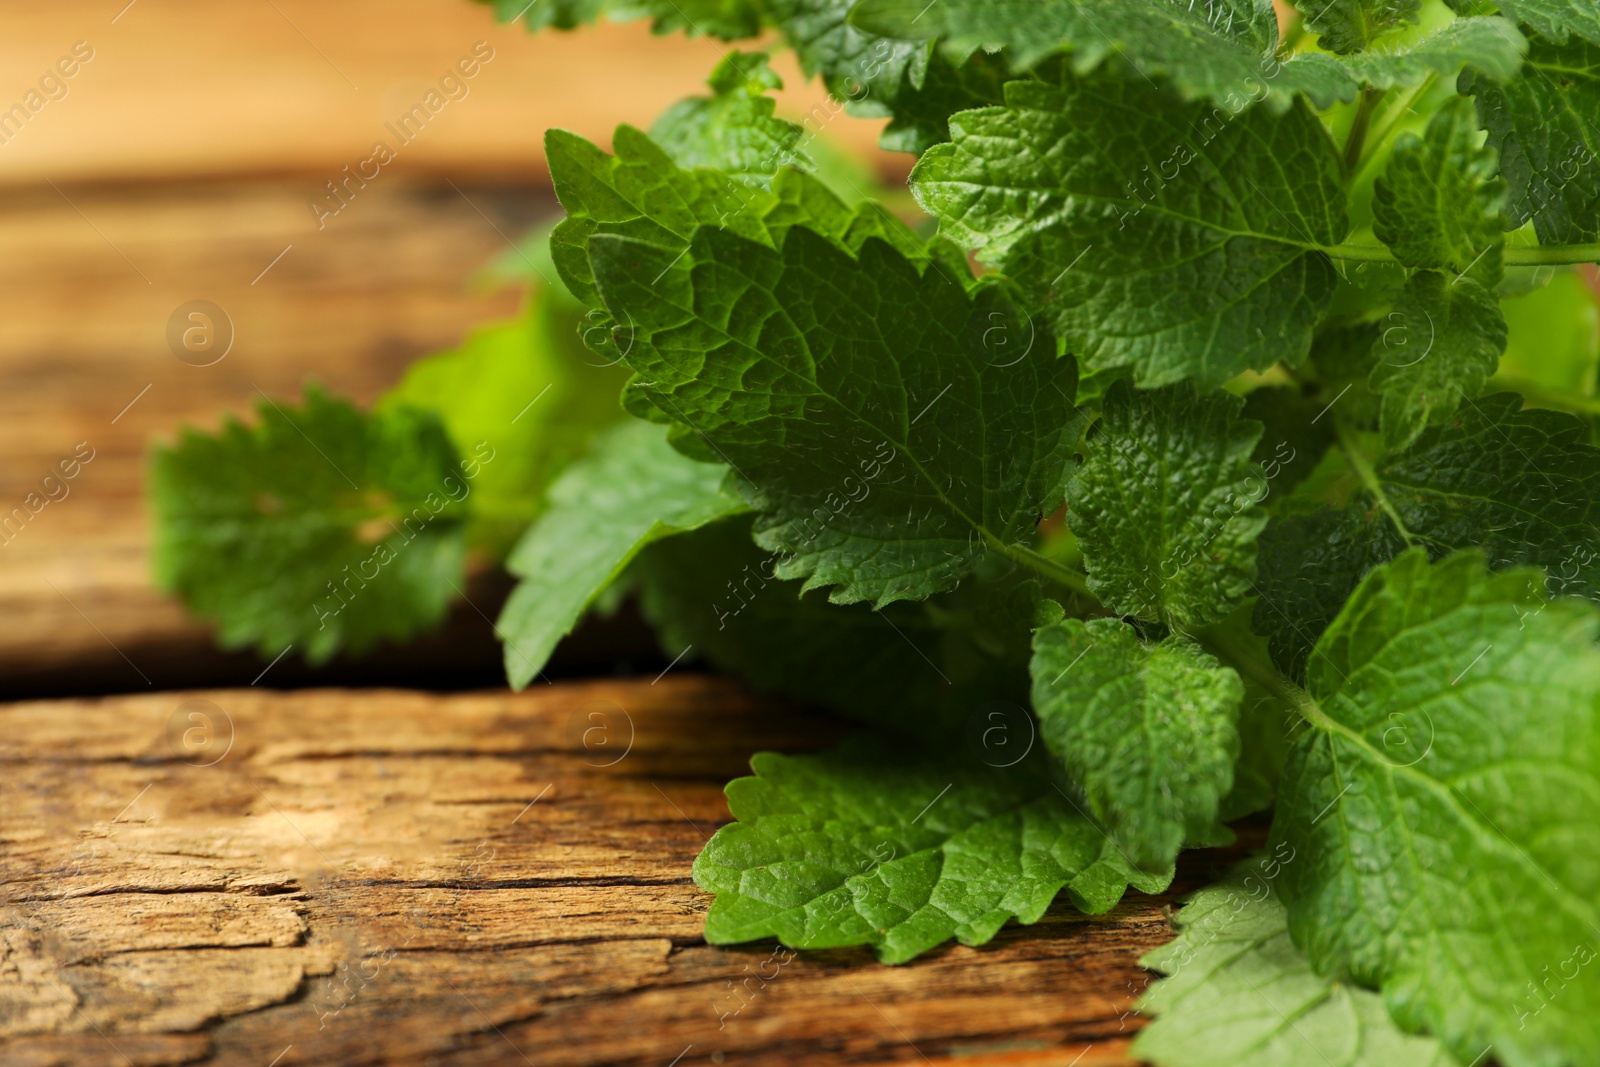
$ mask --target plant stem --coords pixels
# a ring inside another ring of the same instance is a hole
[[[1573,264],[1600,263],[1600,242],[1582,244],[1539,246],[1507,247],[1503,254],[1503,262],[1509,266],[1569,265]],[[1340,244],[1331,246],[1316,246],[1331,258],[1365,262],[1398,262],[1389,249],[1380,245]]]
[[[1372,116],[1387,90],[1366,87],[1361,93],[1356,114],[1352,122],[1343,153],[1343,161],[1346,174],[1353,174],[1361,158]]]
[[[1497,375],[1489,381],[1489,386],[1498,386],[1520,393],[1528,400],[1540,405],[1581,414],[1600,415],[1600,398],[1572,393],[1518,377]]]
[[[1309,693],[1284,675],[1268,660],[1262,658],[1250,647],[1220,627],[1208,627],[1192,635],[1203,647],[1244,676],[1254,680],[1274,696],[1289,706],[1306,721],[1326,730],[1334,725]]]
[[[1365,172],[1373,163],[1384,145],[1416,103],[1436,84],[1438,77],[1437,72],[1431,72],[1414,91],[1386,112],[1381,123],[1374,129],[1369,130],[1362,157],[1356,164],[1351,173],[1351,185],[1358,184]]]
[[[1009,544],[991,535],[985,535],[991,549],[1019,564],[1067,588],[1089,600],[1098,603],[1098,598],[1090,591],[1084,575],[1063,566],[1024,546]]]
[[[1341,420],[1335,418],[1335,429],[1337,441],[1365,487],[1374,494],[1380,506],[1393,524],[1408,548],[1413,545],[1411,534],[1390,501],[1373,467],[1352,430]]]

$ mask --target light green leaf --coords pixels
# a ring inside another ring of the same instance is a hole
[[[1315,2],[1302,5],[1306,28],[1320,35],[1318,43],[1327,50],[1341,54],[1362,52],[1375,40],[1417,20],[1420,9],[1420,0],[1315,0]]]
[[[766,53],[733,51],[725,56],[707,80],[715,95],[683,99],[668,109],[651,128],[650,136],[682,169],[709,168],[757,186],[768,187],[782,168],[807,162],[799,146],[804,130],[796,124],[774,117],[775,102],[766,91],[783,87],[780,78],[771,70]]]
[[[548,511],[525,534],[506,563],[511,573],[521,579],[503,608],[496,627],[505,647],[505,667],[512,686],[521,689],[541,670],[561,637],[571,632],[593,601],[617,578],[638,552],[651,542],[741,511],[740,503],[721,489],[727,468],[691,461],[667,445],[662,427],[628,421],[602,435],[590,456],[570,466],[550,487]]]
[[[1280,1067],[1285,1064],[1321,1064],[1330,1067],[1461,1067],[1437,1041],[1405,1034],[1394,1025],[1378,995],[1318,974],[1290,939],[1284,907],[1271,884],[1297,856],[1285,849],[1234,869],[1224,881],[1195,893],[1172,919],[1178,938],[1141,958],[1141,965],[1166,975],[1140,999],[1137,1010],[1157,1017],[1136,1036],[1132,1054],[1159,1067]]]
[[[154,572],[157,586],[182,598],[193,613],[216,623],[218,643],[228,648],[254,646],[264,657],[276,657],[292,644],[312,663],[322,663],[339,651],[360,652],[385,639],[404,639],[440,623],[463,578],[464,530],[474,480],[484,468],[481,455],[459,461],[444,429],[433,414],[403,407],[370,416],[315,389],[308,389],[304,406],[294,409],[263,397],[254,428],[229,418],[215,436],[186,429],[173,446],[158,446],[151,455],[151,500],[155,521]]]
[[[1233,116],[1205,105],[1183,104],[1139,78],[1068,76],[1060,86],[1019,80],[1006,84],[1007,106],[961,113],[952,119],[953,143],[928,150],[911,176],[914,191],[924,207],[939,218],[943,231],[1013,278],[1093,370],[1130,364],[1140,385],[1157,386],[1190,377],[1216,385],[1244,370],[1304,359],[1313,327],[1334,292],[1332,263],[1314,245],[1342,241],[1348,227],[1339,161],[1318,117],[1301,103],[1277,118],[1258,108]]]
[[[1376,181],[1373,200],[1374,232],[1406,267],[1444,269],[1471,276],[1491,289],[1501,280],[1504,227],[1505,184],[1499,177],[1495,150],[1479,144],[1481,136],[1471,101],[1459,97],[1440,109],[1428,123],[1424,138],[1407,132],[1396,141],[1385,174]]]
[[[1429,423],[1438,423],[1455,414],[1464,399],[1474,398],[1495,369],[1506,344],[1507,328],[1497,297],[1467,274],[1451,281],[1436,271],[1420,271],[1409,280],[1373,349],[1376,364],[1369,379],[1371,388],[1381,396],[1381,425],[1386,447],[1397,451],[1415,441]]]
[[[1220,620],[1250,592],[1255,569],[1254,542],[1267,521],[1258,504],[1267,492],[1267,482],[1251,458],[1262,424],[1238,418],[1244,402],[1223,392],[1198,395],[1184,384],[1156,391],[1136,391],[1119,381],[1106,396],[1101,422],[1086,443],[1086,459],[1068,486],[1068,522],[1079,541],[1091,590],[1115,612],[1185,629]]]
[[[1038,921],[1063,887],[1077,907],[1094,915],[1112,908],[1129,886],[1156,893],[1170,882],[1171,870],[1158,875],[1131,872],[1109,838],[1073,806],[1031,759],[1006,768],[989,767],[971,755],[937,755],[908,748],[906,743],[860,737],[819,755],[793,757],[761,752],[751,760],[756,776],[734,780],[726,790],[735,822],[720,829],[693,865],[696,883],[717,896],[708,913],[705,936],[714,945],[774,937],[796,949],[871,944],[883,963],[903,963],[953,937],[968,946],[986,943],[1013,916],[1026,925]]]
[[[1590,0],[1498,0],[1492,5],[1485,0],[1449,0],[1452,7],[1461,12],[1482,13],[1495,7],[1508,16],[1531,27],[1541,36],[1557,43],[1565,43],[1570,33],[1600,44],[1600,12]]]
[[[1399,45],[1340,57],[1341,64],[1358,82],[1382,89],[1419,83],[1431,73],[1453,78],[1465,69],[1476,71],[1491,81],[1504,82],[1516,78],[1521,69],[1528,42],[1514,24],[1504,18],[1482,17],[1457,19],[1426,35]]]
[[[1600,239],[1600,45],[1577,40],[1563,47],[1537,40],[1532,43],[1523,76],[1499,86],[1471,76],[1463,79],[1463,91],[1474,93],[1490,146],[1498,152],[1500,169],[1509,187],[1508,215],[1515,226],[1532,220],[1541,244],[1580,243]]]
[[[1034,636],[1033,701],[1045,743],[1083,790],[1092,813],[1113,835],[1130,863],[1144,870],[1170,867],[1183,843],[1230,838],[1218,824],[1219,803],[1232,787],[1240,743],[1237,726],[1244,689],[1238,675],[1182,636],[1147,645],[1125,621],[1108,618],[1085,622],[1072,618],[1039,630]]]
[[[1030,538],[1038,521],[1058,505],[1065,466],[1084,424],[1072,404],[1076,369],[1047,342],[1033,343],[1028,325],[996,286],[971,293],[942,267],[912,263],[883,240],[867,240],[857,259],[807,228],[794,227],[778,251],[723,230],[699,229],[687,255],[608,235],[590,239],[591,263],[610,316],[634,327],[627,362],[640,376],[640,392],[666,416],[687,429],[683,443],[733,466],[747,500],[758,511],[757,542],[784,555],[778,576],[807,579],[807,588],[833,585],[833,602],[914,600],[955,586],[990,548],[1006,549]]]
[[[1205,4],[1173,3],[1166,0],[943,0],[931,5],[910,0],[864,0],[851,12],[852,23],[878,34],[910,40],[941,39],[945,51],[959,57],[978,51],[1004,48],[1018,70],[1026,70],[1059,53],[1068,53],[1074,70],[1083,75],[1118,57],[1133,66],[1136,80],[1167,79],[1184,99],[1207,99],[1237,112],[1262,99],[1280,113],[1301,92],[1322,108],[1354,97],[1357,85],[1332,57],[1312,54],[1277,60],[1277,27],[1271,4],[1265,0],[1230,0]]]
[[[1539,573],[1521,569],[1491,576],[1477,553],[1458,553],[1433,566],[1417,549],[1370,573],[1320,641],[1307,679],[1309,729],[1291,751],[1272,837],[1296,852],[1279,881],[1294,938],[1318,971],[1380,987],[1391,1013],[1404,1030],[1433,1032],[1463,1062],[1479,1061],[1487,1049],[1506,1067],[1591,1063],[1600,1057],[1600,970],[1592,966],[1600,936],[1600,717],[1600,617],[1592,603],[1544,600]]]
[[[1569,415],[1545,410],[1518,411],[1522,398],[1501,392],[1465,403],[1452,421],[1428,428],[1410,449],[1380,461],[1375,468],[1378,484],[1404,531],[1368,490],[1358,493],[1345,508],[1275,519],[1261,536],[1255,627],[1271,639],[1273,659],[1290,675],[1299,675],[1313,646],[1367,570],[1398,555],[1410,541],[1426,547],[1437,558],[1458,549],[1481,547],[1495,568],[1530,564],[1547,570],[1552,593],[1600,599],[1600,450],[1589,445],[1584,425]]]
[[[472,485],[468,539],[501,556],[542,508],[545,489],[560,471],[586,452],[597,431],[623,417],[616,400],[626,373],[587,352],[579,342],[580,314],[549,290],[533,290],[526,310],[516,319],[479,328],[456,348],[424,358],[409,366],[403,380],[376,403],[380,413],[402,405],[437,412],[462,457],[471,457],[482,472]]]

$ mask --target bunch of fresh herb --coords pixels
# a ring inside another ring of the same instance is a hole
[[[162,575],[234,643],[305,641],[314,656],[411,632],[439,617],[470,541],[503,547],[505,523],[537,517],[506,558],[520,583],[500,619],[511,683],[524,686],[588,609],[631,591],[671,652],[691,645],[715,667],[862,723],[863,734],[819,756],[764,755],[727,791],[734,816],[695,862],[695,879],[715,895],[705,935],[717,944],[772,937],[798,948],[871,944],[885,963],[1038,919],[1061,891],[1089,913],[1169,883],[1180,848],[1230,842],[1229,820],[1272,809],[1270,854],[1184,909],[1180,939],[1146,961],[1161,973],[1137,1051],[1162,1065],[1311,1063],[1306,1041],[1330,1063],[1559,1065],[1600,1062],[1600,611],[1596,301],[1572,266],[1600,259],[1600,6],[1578,0],[1314,0],[1298,13],[1251,0],[495,0],[502,15],[567,29],[605,14],[729,40],[775,31],[831,95],[826,109],[888,119],[883,145],[918,155],[909,190],[936,225],[909,227],[826,166],[810,129],[776,117],[765,55],[729,52],[704,96],[675,104],[649,132],[620,127],[609,151],[557,130],[546,143],[563,219],[548,243],[585,356],[550,362],[551,342],[490,335],[427,369],[369,416],[326,398],[157,453]],[[573,388],[575,359],[629,371],[616,426],[603,383]],[[514,409],[549,381],[562,395],[512,429]]]

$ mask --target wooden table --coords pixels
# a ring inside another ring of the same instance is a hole
[[[879,966],[865,949],[800,954],[728,1018],[731,983],[774,971],[773,943],[709,948],[700,937],[708,896],[689,880],[692,857],[728,816],[721,789],[759,748],[799,751],[819,746],[835,731],[712,678],[674,673],[658,682],[591,682],[452,696],[385,690],[272,693],[242,689],[27,703],[0,708],[5,896],[0,973],[0,1061],[15,1065],[563,1064],[842,1063],[1121,1064],[1138,1021],[1129,1006],[1146,979],[1135,958],[1170,937],[1165,913],[1173,897],[1133,894],[1106,917],[1088,918],[1061,902],[1035,927],[1009,926],[985,948],[943,947],[904,967]],[[1192,853],[1178,889],[1206,880],[1219,857]],[[608,732],[585,736],[600,711]]]

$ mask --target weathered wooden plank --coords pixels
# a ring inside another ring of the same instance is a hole
[[[151,439],[169,439],[184,423],[213,428],[225,413],[249,414],[265,395],[293,398],[309,380],[365,402],[395,383],[412,359],[457,343],[473,326],[515,313],[520,294],[474,290],[468,279],[532,221],[556,209],[547,188],[415,182],[397,178],[375,185],[325,234],[303,233],[303,183],[285,180],[221,186],[197,183],[131,188],[61,186],[11,190],[0,204],[0,516],[0,612],[0,696],[250,683],[267,664],[253,656],[216,654],[207,630],[151,588],[144,493],[145,458]],[[436,685],[463,675],[491,681],[498,655],[489,624],[503,595],[504,579],[480,573],[446,633],[400,655],[379,653],[353,682],[428,683],[420,672],[437,672]],[[199,297],[219,304],[234,323],[235,346],[215,365],[197,368],[179,360],[166,345],[167,321],[181,304]],[[265,683],[304,681],[297,654],[290,654]],[[70,459],[77,477],[58,484],[50,501],[40,481]]]
[[[729,818],[720,791],[758,749],[804,750],[824,743],[837,729],[753,699],[728,682],[674,674],[656,682],[598,682],[446,697],[400,691],[186,692],[0,706],[0,836],[5,884],[0,996],[0,1061],[26,1063],[271,1064],[457,1063],[626,1064],[706,1063],[890,1063],[975,1055],[980,1063],[1122,1063],[1137,1020],[1129,1008],[1144,980],[1136,956],[1169,937],[1164,910],[1172,898],[1132,895],[1108,917],[1088,918],[1061,904],[1033,928],[1010,927],[983,949],[948,946],[901,968],[881,968],[862,950],[787,956],[770,943],[726,949],[705,946],[699,933],[709,898],[688,879],[689,864],[707,835]],[[1206,877],[1207,856],[1200,853],[1186,877]]]
[[[645,127],[674,99],[704,90],[704,79],[728,47],[709,40],[651,36],[647,23],[604,25],[573,34],[538,34],[495,23],[489,8],[463,0],[274,0],[269,4],[219,4],[196,0],[143,3],[60,0],[49,5],[12,6],[0,42],[0,67],[9,73],[0,107],[15,103],[78,41],[93,54],[65,83],[66,97],[45,103],[0,149],[0,182],[74,181],[299,171],[320,175],[305,183],[307,195],[371,155],[374,141],[384,140],[397,154],[389,169],[536,175],[543,172],[543,129],[561,126],[604,141],[622,121]],[[441,108],[405,144],[390,128],[463,58],[477,73],[451,87]],[[827,100],[819,84],[802,78],[790,54],[776,63],[788,83],[779,107],[797,118]],[[858,150],[871,151],[882,121],[829,120],[820,124]]]

